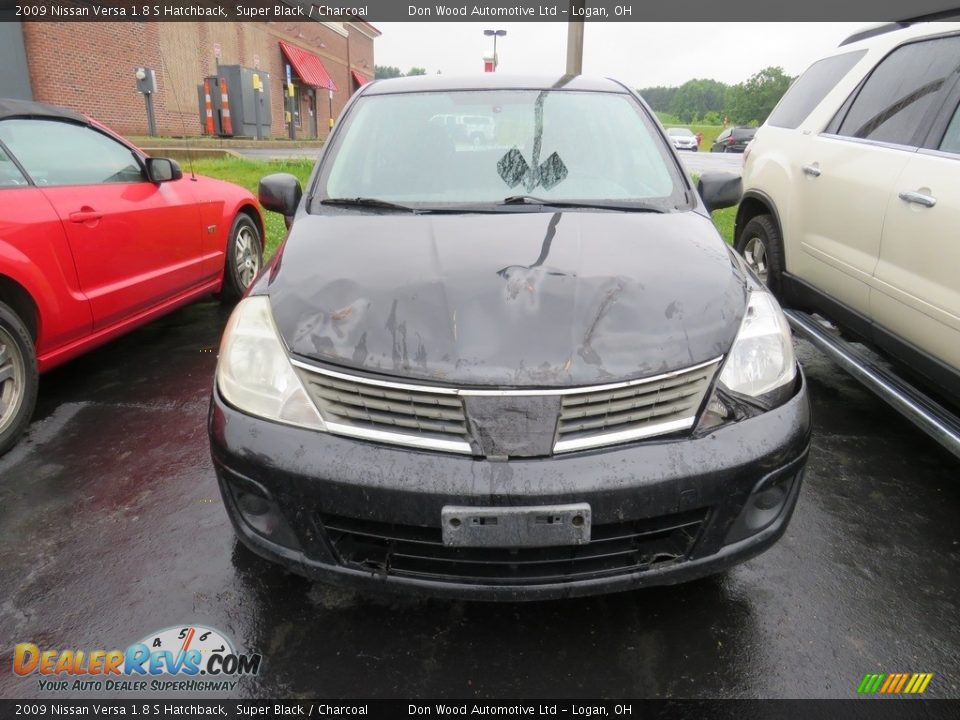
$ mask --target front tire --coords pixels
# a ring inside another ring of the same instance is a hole
[[[16,442],[27,426],[35,408],[39,375],[33,339],[23,322],[9,306],[0,301],[0,455],[6,453]]]
[[[782,275],[785,270],[783,242],[779,229],[771,215],[756,215],[746,223],[736,239],[735,248],[773,294],[779,298],[782,285]]]
[[[259,272],[262,265],[263,243],[258,224],[246,213],[239,213],[234,220],[227,243],[224,273],[223,288],[219,296],[223,303],[235,303],[240,299]]]

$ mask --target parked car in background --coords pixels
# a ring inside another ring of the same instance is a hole
[[[922,23],[909,26],[882,26],[854,36],[829,55],[813,64],[790,88],[753,140],[743,171],[745,193],[736,218],[736,247],[784,304],[798,310],[818,313],[838,326],[841,332],[818,336],[816,324],[809,327],[819,345],[879,393],[917,421],[931,404],[924,399],[905,405],[908,390],[930,392],[939,402],[960,407],[960,82],[960,23]],[[892,374],[862,357],[845,340],[863,341],[895,364]],[[944,417],[921,421],[944,443],[948,427],[960,432],[960,421]],[[960,453],[960,437],[947,446]],[[798,327],[807,321],[798,315]]]
[[[749,142],[753,139],[756,132],[756,128],[734,127],[725,130],[719,134],[711,147],[711,152],[743,153]]]
[[[688,150],[697,151],[699,144],[696,136],[689,128],[667,128],[667,134],[673,146],[678,150]]]
[[[11,447],[28,423],[35,404],[38,375],[88,350],[205,294],[218,293],[227,301],[238,300],[261,268],[263,221],[254,196],[236,185],[200,176],[184,177],[176,161],[150,157],[95,121],[71,111],[37,103],[0,99],[0,454]]]
[[[494,140],[495,134],[495,125],[492,116],[474,115],[463,116],[461,121],[464,128],[464,134],[473,145],[491,144]]]
[[[618,82],[581,77],[513,78],[493,74],[462,79],[436,76],[380,81],[360,88],[343,111],[305,193],[292,175],[270,175],[260,182],[260,203],[292,220],[289,237],[230,318],[222,339],[209,419],[212,456],[225,505],[242,544],[297,573],[369,589],[385,586],[445,596],[511,600],[583,595],[686,580],[720,570],[765,550],[784,533],[798,495],[810,436],[808,399],[786,322],[775,300],[719,235],[708,212],[739,200],[739,176],[704,173],[698,195],[651,110],[632,89]],[[511,148],[457,146],[432,119],[453,107],[468,115],[497,114],[516,137]]]
[[[430,118],[430,126],[443,128],[449,137],[458,143],[468,143],[476,146],[493,143],[495,135],[495,124],[493,118],[489,116],[455,114],[450,113],[439,113]]]

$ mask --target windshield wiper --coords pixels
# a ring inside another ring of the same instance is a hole
[[[623,211],[660,213],[665,212],[662,208],[628,201],[621,203],[609,202],[605,203],[593,201],[556,201],[529,195],[514,195],[506,198],[502,201],[502,205],[536,205],[563,208],[576,208],[622,210]]]
[[[352,198],[327,198],[320,200],[320,204],[325,205],[338,206],[375,208],[388,209],[414,213],[420,212],[418,209],[384,200],[375,198],[357,197]]]

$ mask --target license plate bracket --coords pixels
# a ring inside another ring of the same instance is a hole
[[[591,541],[591,509],[588,503],[571,504],[544,506],[494,507],[444,506],[441,511],[442,537],[444,545],[455,547],[486,547],[511,548],[580,545]]]

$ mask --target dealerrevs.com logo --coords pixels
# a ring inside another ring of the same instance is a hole
[[[20,677],[39,675],[38,682],[40,691],[228,691],[236,688],[240,677],[258,675],[262,657],[255,653],[239,654],[229,639],[213,628],[194,625],[171,627],[152,634],[122,650],[42,649],[34,643],[19,643],[14,647],[13,672]]]

